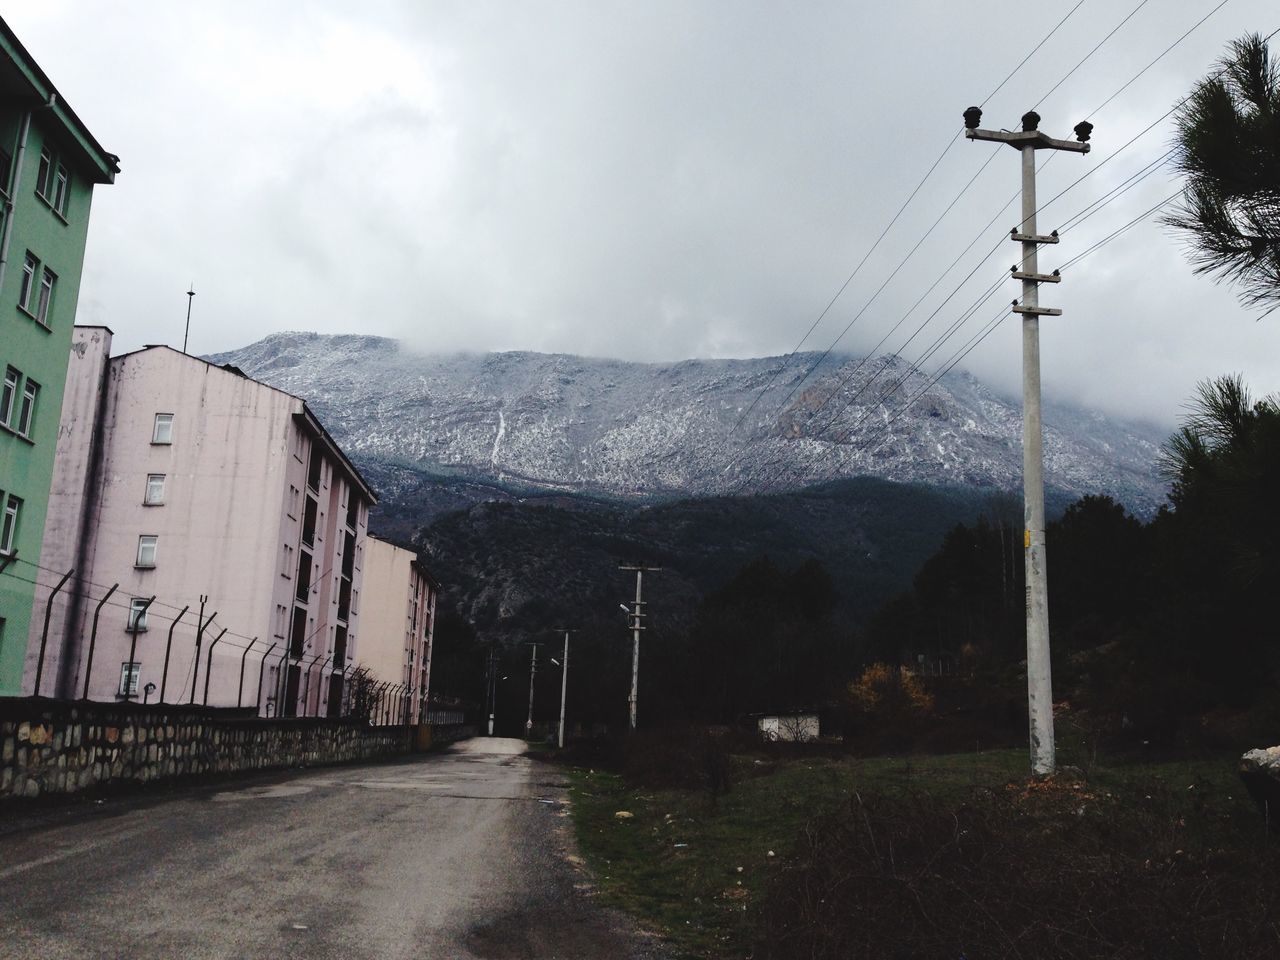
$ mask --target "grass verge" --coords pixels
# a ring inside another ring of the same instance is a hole
[[[790,936],[791,914],[808,915],[824,925],[822,883],[832,883],[830,861],[867,856],[849,845],[832,854],[834,837],[856,818],[866,819],[863,798],[877,818],[874,829],[899,838],[902,849],[924,848],[937,837],[912,832],[927,820],[949,824],[957,811],[981,808],[981,825],[1012,852],[1018,842],[1045,853],[1049,874],[1084,845],[1108,863],[1160,871],[1166,895],[1172,878],[1251,868],[1249,858],[1266,844],[1262,823],[1235,775],[1234,761],[1150,763],[1095,767],[1082,783],[1027,784],[1025,750],[1005,750],[959,755],[867,759],[734,755],[734,789],[716,798],[701,790],[630,788],[618,774],[582,769],[573,772],[573,811],[580,844],[605,899],[661,928],[687,957],[714,958],[790,955],[765,941]],[[899,883],[897,862],[875,877],[876,885]],[[982,884],[984,875],[967,862],[959,867],[969,884]],[[828,946],[800,938],[808,955],[825,956]],[[1080,910],[1090,910],[1088,889],[1082,888]],[[1094,956],[1081,949],[1052,955]],[[853,885],[871,882],[854,872]],[[780,928],[778,906],[788,903]],[[1003,876],[1006,900],[1011,877]]]

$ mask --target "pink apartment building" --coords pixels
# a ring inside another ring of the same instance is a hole
[[[367,668],[375,685],[396,691],[393,696],[400,720],[411,723],[427,720],[425,713],[428,700],[438,584],[419,561],[416,553],[371,536],[366,539],[364,569],[368,586],[362,623],[365,635],[379,638],[376,643],[362,646],[360,663]]]
[[[368,512],[377,497],[302,399],[248,378],[236,368],[217,366],[162,345],[110,357],[111,331],[103,327],[76,327],[68,372],[42,558],[44,585],[37,589],[24,678],[24,689],[33,692],[38,671],[41,695],[118,699],[205,703],[221,706],[257,706],[263,715],[337,715],[343,706],[344,677],[361,654],[361,590],[366,557]],[[69,569],[76,572],[49,604],[53,584]]]

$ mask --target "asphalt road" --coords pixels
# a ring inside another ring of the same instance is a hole
[[[0,958],[61,958],[243,958],[507,960],[511,958],[659,958],[661,947],[626,918],[592,902],[586,877],[574,861],[563,778],[555,768],[525,758],[521,741],[479,739],[457,744],[450,752],[394,762],[276,774],[171,796],[110,801],[11,821],[0,830]]]

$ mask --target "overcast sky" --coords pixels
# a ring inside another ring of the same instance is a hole
[[[181,340],[188,282],[195,281],[192,352],[230,350],[276,331],[364,332],[403,338],[420,350],[539,350],[647,360],[787,354],[795,346],[959,128],[965,106],[984,104],[984,126],[1016,128],[1022,113],[1037,103],[1045,132],[1065,138],[1085,115],[1095,124],[1093,153],[1056,155],[1039,176],[1042,203],[1092,168],[1101,168],[1040,214],[1046,233],[1160,156],[1172,142],[1167,121],[1119,154],[1115,151],[1173,106],[1242,33],[1280,28],[1275,0],[1231,0],[1102,110],[1096,108],[1213,8],[1218,0],[1151,0],[1043,103],[1041,98],[1140,2],[1087,0],[994,97],[993,89],[1075,3],[650,2],[95,3],[48,0],[3,4],[4,17],[106,149],[122,157],[118,181],[96,191],[78,320],[113,327],[119,348]],[[1042,322],[1045,394],[1169,425],[1199,378],[1241,370],[1258,393],[1280,390],[1280,313],[1258,323],[1227,288],[1193,275],[1176,236],[1149,222],[1098,250],[1041,295],[1065,315]],[[1011,148],[958,140],[804,346],[821,351],[863,310],[836,350],[869,351],[995,216],[993,224],[880,350],[896,350],[976,265],[976,273],[902,354],[912,360],[1006,270],[1019,251],[999,238],[1015,223],[1019,159]],[[1177,179],[1162,169],[1042,252],[1041,267],[1050,270],[1175,191]],[[1018,389],[1019,328],[1008,320],[962,364],[1004,392]],[[867,302],[994,150],[998,154],[874,302]],[[958,346],[1019,292],[1010,279],[951,343]],[[926,369],[953,354],[948,344]]]

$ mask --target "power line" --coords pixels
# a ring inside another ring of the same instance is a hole
[[[943,213],[934,223],[924,235],[898,264],[894,269],[887,280],[878,288],[871,298],[844,328],[840,333],[823,352],[818,359],[793,386],[786,396],[777,406],[776,409],[780,410],[784,409],[806,381],[818,368],[834,349],[839,342],[849,331],[856,322],[879,296],[888,284],[901,270],[918,249],[946,215],[955,205],[985,168],[995,156],[988,156],[987,160],[978,171],[961,190],[955,199],[953,199]],[[816,416],[822,411],[841,388],[854,376],[863,368],[870,358],[879,348],[900,326],[914,310],[920,301],[918,300],[894,326],[880,341],[870,354],[859,359],[853,370],[846,374],[828,394],[815,410],[810,411],[808,416],[805,421],[806,424],[811,423]],[[1140,2],[1083,57],[1056,83],[1049,90],[1037,103],[1042,102],[1046,99],[1054,92],[1088,60],[1145,6],[1149,0],[1140,0]],[[757,395],[748,409],[743,415],[739,417],[730,433],[731,434],[736,430],[748,413],[755,409],[759,402],[770,387],[776,378],[776,371],[775,375]],[[1138,74],[1138,76],[1156,62],[1168,53],[1195,30],[1199,25],[1203,23],[1207,17],[1201,19],[1199,22],[1183,34],[1181,38],[1169,47]],[[740,449],[733,457],[728,465],[724,468],[723,473],[727,473],[736,466],[741,458],[743,451]],[[938,278],[927,290],[925,296],[937,285],[954,266],[954,262]],[[1137,77],[1135,76],[1104,102],[1103,107],[1112,100],[1126,87],[1132,83]],[[1053,153],[1041,164],[1040,168],[1041,172],[1053,158]],[[1005,205],[1002,209],[1006,208],[1017,198],[1018,194],[1016,192]],[[965,249],[966,253],[980,237],[976,237]],[[1067,15],[1068,17],[1079,7],[1078,3]],[[1057,26],[1060,26],[1067,19],[1064,17]],[[1039,49],[1039,46],[1043,45],[1043,41],[1034,49]],[[805,340],[812,331],[812,328],[806,335]],[[1024,58],[1023,63],[1029,58],[1030,53],[1027,58]],[[946,300],[939,307],[945,305]],[[1092,112],[1097,113],[1098,109]],[[1053,28],[1056,32],[1057,27]],[[752,442],[749,438],[748,443]],[[1055,31],[1051,31],[1050,35]]]
[[[902,405],[886,424],[886,429],[930,388],[938,382],[1010,315],[1003,306],[1000,314],[961,348],[929,381],[925,386]],[[1059,268],[1064,270],[1089,256],[1102,247],[1113,241],[1158,210],[1174,200],[1181,191],[1172,194],[1113,231]],[[876,434],[859,449],[864,449],[877,440],[880,434]]]
[[[1086,117],[1087,120],[1110,103],[1152,67],[1178,46],[1197,29],[1226,4],[1230,0],[1222,0],[1218,4],[1184,33],[1168,47],[1116,91]]]
[[[961,139],[961,135],[958,131],[947,143],[943,150],[867,251],[794,348],[790,351],[747,409],[743,412],[730,430],[729,435],[733,434],[752,411],[790,360],[800,349],[857,275],[911,202],[929,179],[955,143]],[[801,382],[810,374],[806,373]]]
[[[1136,14],[1147,4],[1150,0],[1140,0],[1137,6],[1093,47],[1089,52],[1058,81],[1033,105],[1032,110],[1036,109],[1064,83]]]
[[[1101,209],[1125,193],[1152,173],[1171,155],[1172,151],[1169,151],[1137,173],[1132,175],[1118,186],[1114,188],[1102,197],[1090,204],[1066,222],[1074,226],[1078,226]],[[1076,186],[1095,173],[1113,159],[1127,150],[1130,146],[1156,126],[1178,109],[1188,98],[1184,97],[1181,101],[1163,115],[1149,125],[1111,154],[1104,160],[1100,163],[1096,165],[1049,200],[1038,207],[1037,212],[1045,209],[1057,200],[1072,190]],[[1167,47],[1159,55],[1140,70],[1093,111],[1088,116],[1093,116],[1110,103],[1151,67],[1174,49],[1196,30],[1200,26],[1215,12],[1229,0],[1223,0],[1210,13],[1200,19],[1174,42]],[[814,418],[834,397],[849,379],[859,371],[865,364],[869,358],[863,356],[853,370],[838,382],[819,406],[809,414],[805,421],[806,424],[811,423]],[[1137,13],[1145,3],[1145,2],[1139,4],[1097,45],[1090,52],[1084,59],[1087,59],[1121,27]],[[885,337],[881,339],[880,344],[883,344],[888,337],[893,333],[918,305],[920,301],[918,300],[888,333]],[[854,399],[859,395],[861,391],[843,405],[840,411],[837,411],[836,415],[830,418],[827,423],[818,434],[818,436],[831,426],[834,421],[836,416]],[[932,290],[936,285],[954,266],[954,261],[932,286],[928,290]],[[987,227],[984,227],[977,237],[965,248],[966,252],[970,249]],[[726,472],[736,464],[741,455],[741,451],[729,465],[724,472]],[[903,347],[910,343],[913,338],[921,331],[919,327],[914,335],[904,343]],[[971,277],[977,268],[976,268],[961,282],[961,286]],[[738,489],[741,489],[749,480],[743,477],[743,482],[738,484]],[[935,310],[933,314],[925,321],[926,325],[937,314],[938,310]],[[1276,33],[1280,33],[1280,28],[1268,35],[1267,40],[1276,35]],[[1005,209],[1016,198],[1017,194],[1005,204]],[[865,390],[875,378],[874,376],[867,384],[864,384],[862,389]],[[990,252],[983,260],[979,262],[979,265],[991,256]],[[887,367],[886,363],[876,375],[877,376]],[[1050,93],[1060,85],[1061,81],[1050,90]],[[1068,72],[1068,76],[1076,70],[1078,66]],[[949,297],[939,307],[939,309],[951,298]],[[1045,164],[1041,164],[1041,169],[1049,162],[1046,159]],[[790,395],[794,395],[795,388]],[[958,292],[959,288],[951,294]],[[1053,159],[1051,154],[1049,159]],[[1001,244],[997,243],[997,248]]]
[[[914,198],[927,182],[955,143],[962,137],[958,131],[955,136],[948,140],[942,151],[855,267],[791,351],[783,359],[748,407],[738,418],[729,432],[729,436],[735,433],[776,380],[778,376],[812,334],[872,255]],[[983,105],[994,96],[1068,20],[1086,0],[1077,0],[1077,2],[983,100]],[[799,382],[804,383],[817,364]],[[979,173],[986,167],[985,162]]]
[[[846,437],[851,436],[887,398],[891,396],[970,319],[977,310],[994,295],[1007,276],[1003,272],[970,306],[963,311],[887,389],[882,391],[858,420],[845,431]],[[1102,198],[1092,202],[1068,221],[1075,221],[1075,227],[1114,201],[1158,170],[1167,153],[1140,170]],[[898,349],[903,350],[916,338],[941,310],[1008,238],[1002,236],[993,247]],[[825,424],[812,434],[812,439],[818,439],[835,425],[841,413],[855,402],[891,365],[891,359],[886,359],[877,372],[829,416]],[[822,405],[814,411],[804,423],[808,424],[837,395],[842,387],[862,367],[862,362],[829,392]],[[1074,264],[1098,247],[1114,238],[1110,236],[1067,263]],[[1152,211],[1148,211],[1115,232],[1116,237]],[[768,478],[766,485],[784,472],[785,466],[776,476]],[[965,356],[975,347],[976,343],[964,351]],[[901,319],[894,329],[901,325]]]

